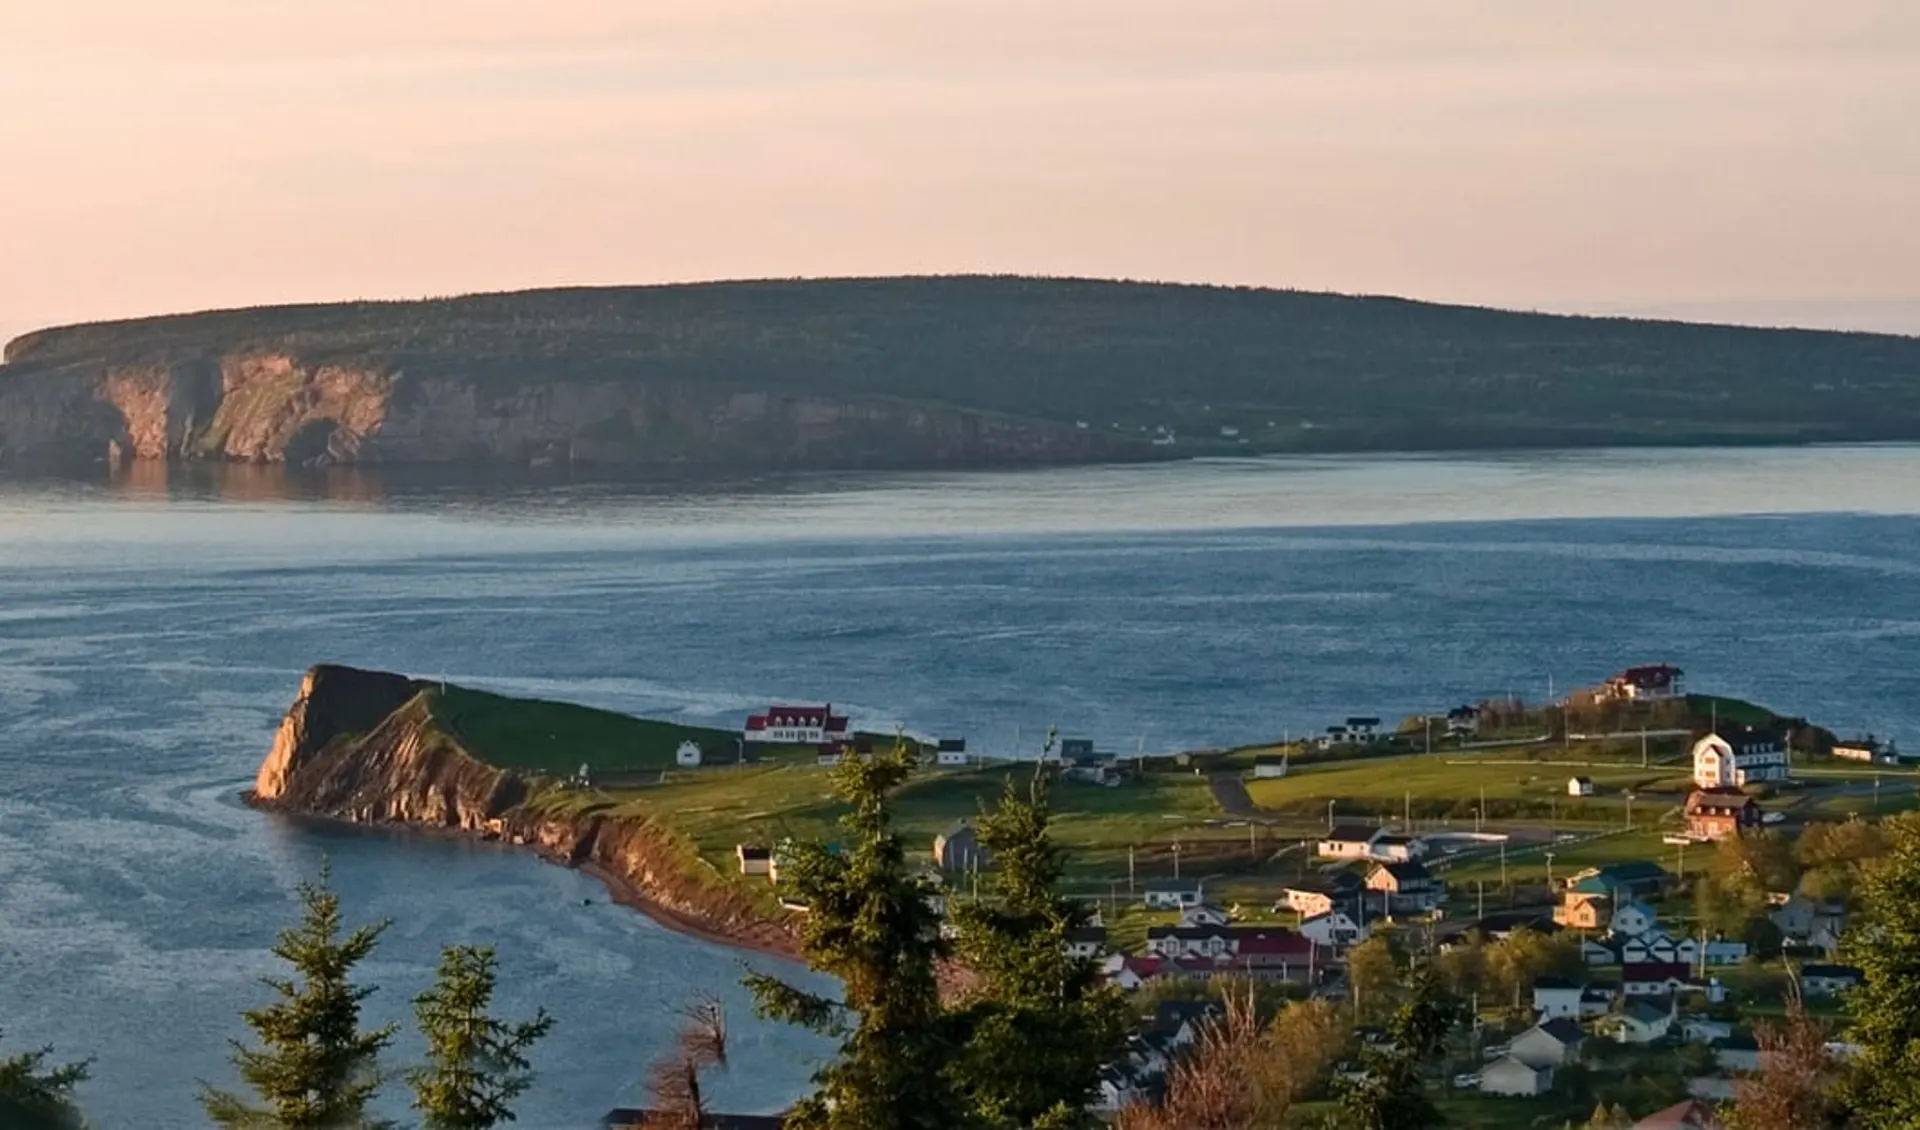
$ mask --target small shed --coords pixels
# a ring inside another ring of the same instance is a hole
[[[699,767],[703,761],[703,751],[699,744],[690,740],[681,742],[675,751],[675,758],[676,764],[682,767]]]
[[[966,742],[964,738],[949,738],[939,740],[936,751],[936,763],[941,766],[965,766],[968,761]]]
[[[767,847],[759,844],[741,843],[736,845],[736,854],[739,864],[740,873],[746,875],[770,875],[772,870],[772,851]]]
[[[1595,789],[1593,780],[1585,776],[1572,776],[1567,783],[1567,795],[1574,797],[1587,797],[1594,795]]]
[[[1278,756],[1270,755],[1257,756],[1254,761],[1253,774],[1254,778],[1283,778],[1289,773],[1289,764],[1287,755],[1283,754]]]
[[[1480,1090],[1487,1094],[1507,1096],[1530,1097],[1541,1095],[1550,1089],[1553,1074],[1551,1068],[1531,1066],[1511,1056],[1505,1056],[1480,1071]]]
[[[976,871],[989,866],[989,854],[980,841],[976,830],[968,821],[960,821],[935,838],[932,852],[935,865],[945,871]]]

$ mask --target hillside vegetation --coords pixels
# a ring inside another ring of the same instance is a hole
[[[447,376],[502,390],[526,381],[664,381],[723,390],[855,399],[890,398],[1078,426],[1141,443],[1159,425],[1179,432],[1178,453],[1215,450],[1355,450],[1703,442],[1920,439],[1920,338],[1526,314],[1386,298],[1155,284],[997,276],[757,282],[532,291],[407,302],[264,307],[78,326],[33,332],[10,343],[0,376],[218,358],[253,349],[291,354],[306,364],[372,364],[413,378]]]

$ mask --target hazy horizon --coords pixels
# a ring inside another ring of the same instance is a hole
[[[804,276],[1006,273],[1117,277],[1389,295],[1520,309],[1920,333],[1920,220],[1920,6],[1901,0],[1671,4],[1632,0],[1591,8],[1523,0],[1461,0],[1434,8],[1365,0],[1196,0],[1175,10],[1146,0],[934,0],[911,6],[856,0],[793,6],[767,1],[470,0],[454,22],[428,8],[349,0],[323,6],[232,0],[79,0],[15,12],[0,50],[0,138],[9,171],[0,198],[0,338],[55,324],[223,307],[589,285]]]

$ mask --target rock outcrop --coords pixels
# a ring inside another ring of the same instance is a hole
[[[283,720],[248,798],[258,808],[356,823],[455,833],[530,847],[555,863],[588,869],[606,881],[615,896],[682,928],[762,949],[791,953],[794,938],[788,924],[748,897],[698,873],[706,864],[672,830],[646,818],[591,810],[563,817],[545,815],[535,801],[544,783],[480,761],[435,719],[432,706],[436,685],[393,674],[323,664],[305,674],[299,696]]]
[[[541,379],[479,381],[449,375],[413,376],[391,365],[317,362],[286,351],[242,350],[216,357],[133,364],[73,365],[0,374],[0,461],[200,460],[304,466],[442,464],[621,468],[657,465],[716,465],[754,467],[944,467],[1077,462],[1140,455],[1139,449],[1100,432],[994,413],[875,397],[782,394],[671,380]]]

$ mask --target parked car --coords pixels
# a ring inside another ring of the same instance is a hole
[[[1454,1076],[1452,1080],[1453,1087],[1457,1089],[1478,1089],[1480,1082],[1480,1075],[1473,1073],[1462,1073]]]

